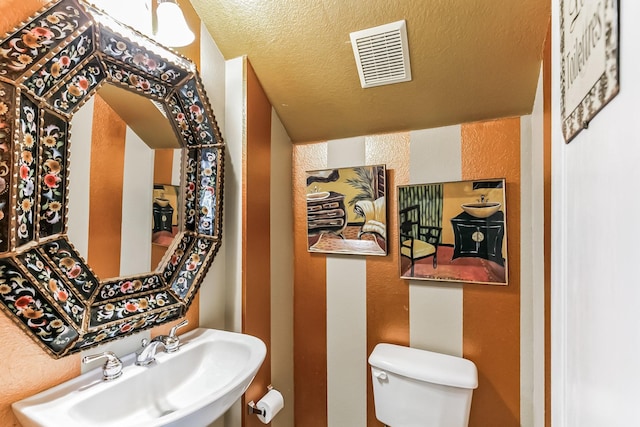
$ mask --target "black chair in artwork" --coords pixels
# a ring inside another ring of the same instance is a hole
[[[428,257],[433,257],[433,269],[437,268],[437,253],[440,242],[442,228],[437,226],[430,226],[421,224],[420,210],[418,205],[414,205],[401,209],[399,214],[400,222],[400,254],[410,259],[411,263],[411,275],[414,276],[414,266],[416,261]]]

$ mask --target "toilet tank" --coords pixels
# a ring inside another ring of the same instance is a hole
[[[376,346],[368,359],[371,366],[376,419],[391,427],[467,427],[473,391],[478,386],[476,365],[468,359],[403,346],[381,343]]]

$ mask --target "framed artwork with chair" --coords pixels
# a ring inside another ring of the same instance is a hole
[[[506,205],[506,181],[502,178],[465,181],[404,185],[398,187],[398,247],[400,276],[404,279],[426,280],[503,285],[508,284]]]

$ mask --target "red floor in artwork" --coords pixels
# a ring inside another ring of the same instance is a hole
[[[499,284],[507,284],[506,277],[506,268],[494,262],[474,257],[463,257],[452,259],[454,248],[450,246],[439,246],[437,267],[433,268],[433,257],[416,260],[412,274],[410,259],[402,256],[400,261],[399,276],[406,279],[417,279],[459,282],[469,282]],[[309,252],[335,253],[340,254],[385,255],[384,247],[385,243],[381,238],[368,234],[358,239],[357,234],[359,227],[347,226],[343,232],[343,238],[329,233],[309,236]],[[398,248],[391,248],[392,252]]]
[[[455,248],[448,246],[440,246],[438,249],[437,267],[433,268],[433,258],[429,257],[416,261],[414,265],[414,270],[412,275],[410,261],[408,257],[401,257],[401,277],[406,278],[463,282],[473,282],[503,284],[507,284],[505,276],[506,268],[494,262],[480,258],[470,257],[463,257],[452,260],[453,250]]]

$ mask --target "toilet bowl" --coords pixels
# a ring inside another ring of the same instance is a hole
[[[468,359],[398,345],[382,343],[376,346],[369,357],[369,363],[371,367],[376,418],[387,426],[394,427],[468,427],[473,390],[478,387],[476,365]]]

